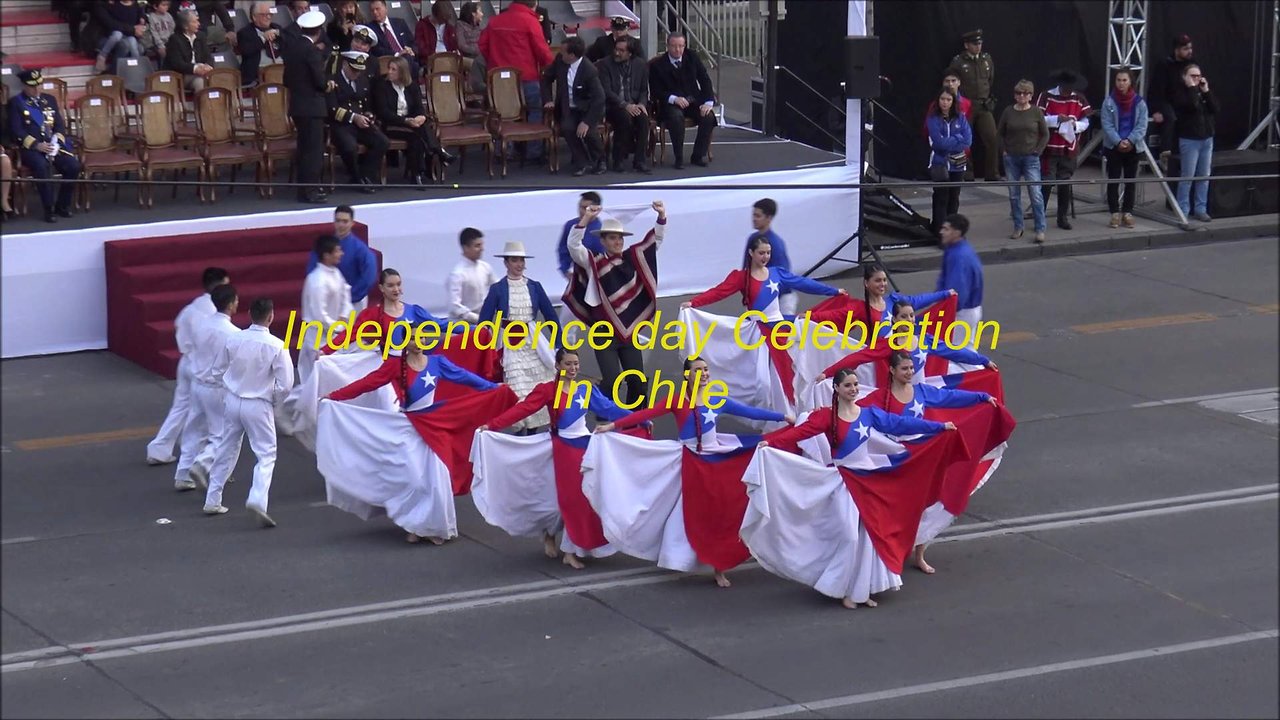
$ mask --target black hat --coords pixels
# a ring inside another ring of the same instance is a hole
[[[25,85],[30,86],[38,86],[42,81],[42,75],[38,69],[30,69],[22,72],[17,75],[18,79]]]
[[[615,30],[630,29],[630,20],[624,16],[615,16],[611,18],[610,27]]]
[[[981,43],[983,40],[983,32],[980,28],[963,34],[961,39],[965,43]]]
[[[1177,49],[1192,44],[1192,38],[1186,33],[1175,36],[1173,40],[1173,49]]]
[[[1056,84],[1062,91],[1082,91],[1087,87],[1087,83],[1083,77],[1075,71],[1070,69],[1059,69],[1052,72],[1049,77],[1049,82]]]

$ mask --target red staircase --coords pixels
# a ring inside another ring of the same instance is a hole
[[[332,233],[332,223],[309,225],[241,230],[105,242],[104,246],[108,303],[108,346],[109,350],[169,379],[174,379],[179,356],[174,331],[174,320],[181,309],[203,291],[199,282],[204,269],[213,265],[227,270],[240,298],[239,311],[232,321],[242,329],[250,324],[248,312],[253,299],[269,296],[275,303],[275,321],[270,329],[283,340],[291,313],[300,310],[301,292],[311,250],[318,235]],[[368,226],[357,222],[353,233],[367,238]],[[373,251],[381,268],[381,253]],[[300,320],[295,321],[295,337]]]

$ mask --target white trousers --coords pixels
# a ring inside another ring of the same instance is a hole
[[[271,402],[261,399],[240,397],[228,392],[223,392],[223,429],[216,448],[205,503],[207,507],[221,505],[223,489],[237,462],[243,440],[247,433],[250,447],[256,458],[252,487],[248,496],[247,505],[266,511],[270,487],[277,456],[277,441],[274,408]]]
[[[188,358],[184,355],[178,364],[175,389],[172,403],[167,415],[155,437],[147,446],[147,460],[163,462],[175,457],[176,451],[189,415],[192,398],[190,385],[192,381],[190,376]]]
[[[206,469],[211,467],[216,449],[223,430],[223,396],[226,390],[220,385],[215,386],[193,381],[191,385],[192,395],[191,409],[181,442],[181,451],[175,474],[175,482],[188,481],[190,468],[197,464]],[[240,443],[237,439],[235,458],[239,457]]]
[[[958,323],[965,323],[968,327],[970,334],[970,340],[967,347],[978,352],[978,340],[977,335],[978,325],[982,319],[982,306],[969,309],[958,310],[956,318],[958,322],[951,330],[951,346],[957,346],[964,338],[966,330]]]

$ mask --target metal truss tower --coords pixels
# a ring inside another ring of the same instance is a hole
[[[1248,149],[1265,130],[1267,137],[1267,149],[1275,148],[1280,140],[1280,48],[1276,45],[1280,37],[1280,0],[1273,3],[1272,20],[1270,87],[1269,94],[1269,112],[1237,149],[1243,150]]]

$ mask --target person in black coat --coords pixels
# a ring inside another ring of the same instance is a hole
[[[639,39],[629,35],[630,22],[626,17],[616,16],[611,19],[610,33],[597,38],[587,51],[587,60],[597,64],[602,60],[606,60],[614,55],[616,42],[622,39],[627,39],[630,49],[630,55],[634,57],[643,57],[643,51]]]
[[[565,39],[557,59],[544,71],[542,81],[542,97],[551,97],[551,83],[555,83],[555,101],[546,103],[543,109],[550,110],[554,107],[562,134],[570,148],[573,163],[577,168],[573,176],[583,176],[590,170],[595,174],[603,174],[606,170],[602,141],[597,128],[604,116],[605,96],[595,66],[585,60],[585,44],[581,38],[574,36]]]
[[[376,80],[373,86],[374,111],[388,138],[405,140],[408,144],[407,157],[410,172],[416,184],[425,188],[427,182],[425,177],[429,170],[428,158],[438,157],[445,166],[449,164],[456,158],[441,148],[439,141],[429,124],[419,84],[413,80],[408,59],[400,56],[389,63],[387,76]],[[402,112],[400,104],[402,96],[404,104]]]
[[[343,52],[345,62],[341,70],[330,78],[332,84],[327,96],[332,144],[338,152],[349,175],[351,185],[360,185],[360,191],[366,194],[375,192],[374,179],[379,177],[383,158],[388,148],[388,138],[379,128],[373,112],[369,78],[366,69],[368,54],[356,51]],[[363,145],[366,150],[362,161],[357,164],[359,145]]]
[[[283,50],[285,59],[283,82],[289,91],[289,113],[296,130],[297,154],[297,181],[301,184],[319,185],[320,180],[321,161],[324,154],[324,122],[328,112],[326,97],[329,82],[324,71],[325,52],[318,44],[324,34],[324,14],[319,11],[310,11],[297,18],[298,34],[287,34]],[[298,197],[301,202],[322,204],[327,202],[326,193],[315,187],[300,187]]]
[[[194,12],[178,14],[176,27],[166,46],[165,63],[169,69],[184,75],[184,87],[195,94],[205,87],[206,77],[212,70],[212,58],[204,34],[200,32],[200,19]]]
[[[402,18],[387,16],[386,0],[371,0],[369,7],[372,18],[368,24],[375,34],[375,43],[369,53],[376,58],[388,55],[407,58],[413,78],[419,77],[420,73],[414,34]]]
[[[596,66],[606,98],[606,115],[613,128],[612,170],[622,172],[622,159],[630,152],[634,152],[633,167],[638,173],[651,173],[645,162],[649,141],[650,119],[648,107],[648,64],[640,57],[633,55],[629,36],[615,39],[614,54],[599,61]]]
[[[714,90],[708,73],[695,53],[686,53],[686,39],[682,34],[674,33],[667,37],[667,53],[650,61],[649,92],[656,105],[658,120],[665,126],[671,138],[676,169],[683,169],[684,121],[686,117],[696,121],[698,130],[691,159],[694,165],[705,166],[712,133],[717,123],[713,108],[715,100]]]
[[[253,4],[251,12],[251,24],[237,31],[237,50],[241,57],[240,66],[242,86],[252,86],[258,82],[260,67],[264,64],[276,64],[283,61],[282,44],[282,27],[271,21],[271,3],[259,1]]]

